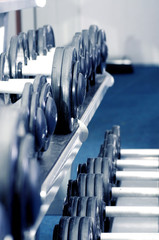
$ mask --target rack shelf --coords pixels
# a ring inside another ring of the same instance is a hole
[[[87,139],[88,131],[87,127],[92,118],[101,102],[106,92],[114,83],[114,79],[109,73],[105,72],[105,73],[101,75],[97,75],[96,82],[95,86],[90,87],[87,95],[83,105],[79,113],[79,119],[77,122],[75,130],[71,133],[66,135],[53,135],[49,148],[42,158],[40,162],[40,171],[41,191],[40,193],[42,201],[42,204],[38,218],[35,224],[29,231],[25,232],[25,239],[34,239],[35,235],[40,224],[43,218],[47,212],[57,193],[63,180],[66,176],[69,169],[83,142]]]

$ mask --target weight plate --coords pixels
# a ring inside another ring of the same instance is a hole
[[[53,133],[55,129],[57,121],[57,111],[55,103],[53,97],[52,99],[52,94],[51,87],[49,83],[45,83],[43,87],[42,88],[40,95],[39,101],[39,105],[43,110],[46,118],[48,129],[48,134],[50,137]]]
[[[49,25],[44,25],[43,28],[45,29],[46,35],[46,44],[48,51],[52,48],[55,47],[55,40],[53,28]]]
[[[82,42],[83,50],[85,55],[86,67],[86,75],[89,76],[92,66],[91,65],[91,61],[90,57],[91,53],[89,47],[90,49],[89,45],[90,45],[89,35],[89,31],[87,30],[82,30]]]
[[[96,197],[100,200],[102,200],[104,195],[103,182],[103,178],[102,174],[95,174],[94,179],[94,196],[98,196]]]
[[[69,226],[68,237],[67,239],[72,240],[78,240],[79,232],[79,224],[80,218],[76,217],[71,217],[69,222]]]
[[[6,53],[1,53],[0,56],[0,81],[5,81],[9,79],[9,62],[8,57]]]
[[[90,25],[89,30],[89,34],[90,40],[95,47],[96,42],[97,44],[98,34],[98,26],[96,25]]]
[[[68,240],[68,233],[69,225],[70,217],[65,216],[61,218],[59,224],[58,239],[61,240]]]
[[[62,132],[64,133],[68,133],[73,131],[74,125],[74,121],[71,115],[71,105],[72,85],[72,78],[73,78],[72,74],[75,62],[76,62],[77,58],[76,49],[69,46],[67,47],[65,47],[63,55],[62,69],[61,73],[61,88],[60,107],[60,111],[59,115],[60,121],[60,127]]]
[[[74,66],[73,72],[72,85],[71,103],[71,115],[73,118],[77,118],[77,92],[78,80],[79,70],[80,64],[79,66],[79,61],[77,61]]]
[[[79,73],[78,78],[77,93],[77,106],[81,106],[83,103],[85,99],[86,95],[86,78],[82,75],[84,74]]]
[[[27,33],[28,42],[29,54],[29,59],[36,60],[37,56],[37,51],[36,40],[37,42],[36,37],[36,31],[34,30],[29,30]]]
[[[102,158],[98,158],[100,157],[96,158],[95,157],[94,164],[94,173],[100,173],[98,174],[102,173]]]
[[[34,92],[38,92],[39,94],[39,96],[44,85],[47,81],[47,78],[45,76],[41,75],[37,75],[34,80],[33,84],[33,88]]]
[[[27,132],[29,132],[29,126],[30,112],[31,102],[33,91],[33,85],[30,83],[26,83],[24,87],[21,99],[21,105],[22,109],[25,119],[25,121]]]
[[[93,220],[93,222],[96,227],[100,227],[101,226],[100,219],[99,205],[99,202],[96,197],[88,197],[87,200],[86,215],[84,216],[91,217]]]
[[[78,196],[83,197],[81,196],[86,196],[86,176],[88,175],[81,173],[78,175],[77,185],[78,187]]]
[[[49,96],[46,103],[45,114],[46,119],[48,128],[48,135],[52,136],[51,135],[54,133],[56,126],[58,117],[57,119],[57,110],[56,105],[54,99],[50,96]]]
[[[87,161],[87,173],[94,173],[94,162],[95,158],[88,158]]]
[[[57,47],[55,50],[53,61],[53,65],[51,77],[51,84],[53,96],[57,107],[58,115],[60,110],[60,105],[61,89],[61,74],[62,64],[64,48],[62,47]]]
[[[102,165],[103,180],[104,194],[104,201],[107,203],[105,204],[109,206],[111,202],[111,194],[110,196],[111,192],[111,185],[113,178],[113,172],[112,172],[107,158],[103,158]]]
[[[75,48],[77,53],[77,59],[80,63],[80,68],[79,72],[81,72],[84,76],[86,73],[86,62],[84,50],[85,50],[82,46],[82,34],[80,33],[76,33],[73,38],[72,41],[71,46]]]
[[[86,217],[82,217],[81,219],[80,217],[79,228],[79,236],[78,240],[88,240],[97,239],[94,236],[94,231],[93,222],[91,218]]]
[[[21,47],[22,53],[23,55],[22,54],[23,58],[22,61],[19,61],[26,65],[28,60],[29,55],[29,51],[28,42],[27,34],[23,32],[21,32],[20,34],[19,32],[18,38],[19,44]],[[21,53],[21,52],[19,52],[19,56]],[[20,55],[19,58],[21,57]]]
[[[69,200],[65,202],[63,210],[63,216],[76,216],[77,214],[77,209],[78,197],[74,196],[72,197],[70,197]]]
[[[46,33],[45,28],[39,28],[36,33],[37,37],[37,54],[39,55],[43,55],[41,56],[46,55],[47,55],[46,39]]]
[[[36,132],[35,136],[36,138],[37,148],[42,151],[46,151],[48,148],[49,143],[50,141],[50,137],[48,137],[48,131],[46,119],[44,113],[42,109],[38,107],[37,111],[36,126]]]
[[[89,197],[94,196],[95,192],[94,194],[94,174],[88,174],[90,173],[86,174],[86,196],[91,196]]]
[[[83,51],[82,46],[82,38],[81,34],[75,34],[72,40],[71,46],[75,48],[77,53],[77,60],[79,60],[79,54],[80,56],[82,49]]]
[[[78,199],[77,212],[77,216],[81,217],[82,216],[86,216],[87,201],[87,197],[81,197]]]
[[[8,58],[6,53],[1,53],[0,56],[0,81],[7,81],[9,78],[9,65]],[[1,92],[0,96],[0,100],[1,98],[2,100],[5,104],[9,104],[11,103],[10,94],[4,94],[6,93],[2,94]]]
[[[52,240],[58,240],[58,238],[59,226],[60,225],[56,224],[53,231],[53,236]]]
[[[31,133],[35,136],[36,146],[36,150],[39,151],[42,149],[45,144],[47,132],[47,126],[46,119],[44,113],[42,109],[38,107],[39,105],[39,94],[37,91],[35,94],[35,91],[32,95],[31,103],[30,114],[29,128]]]
[[[17,76],[16,72],[17,66],[16,67],[17,62],[17,58],[18,46],[18,36],[13,36],[10,41],[10,44],[8,52],[9,67],[10,73],[9,71],[10,78],[16,78],[16,74]]]
[[[39,101],[39,105],[43,110],[45,113],[46,103],[49,96],[52,97],[51,88],[50,84],[46,82],[43,86],[40,93]]]
[[[87,173],[87,164],[83,163],[85,164],[79,164],[78,167],[78,171],[77,175],[80,173]]]

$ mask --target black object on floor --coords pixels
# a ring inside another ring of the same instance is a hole
[[[122,59],[117,58],[119,59],[111,59],[107,61],[106,70],[111,74],[129,74],[133,73],[133,68],[132,64],[130,60],[126,58],[120,58]]]

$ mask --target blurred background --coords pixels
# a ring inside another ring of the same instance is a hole
[[[129,57],[133,63],[154,64],[159,64],[159,30],[158,26],[159,18],[158,12],[159,6],[159,1],[157,0],[114,0],[100,0],[96,1],[88,0],[47,0],[44,8],[39,8],[35,9],[33,8],[21,10],[21,30],[26,31],[34,28],[41,27],[45,24],[50,24],[54,30],[56,42],[56,46],[64,45],[70,42],[75,32],[80,31],[85,28],[88,28],[90,24],[96,24],[105,30],[107,35],[107,41],[109,48],[109,58],[120,57]],[[8,42],[12,35],[16,34],[16,12],[9,12],[8,29]]]

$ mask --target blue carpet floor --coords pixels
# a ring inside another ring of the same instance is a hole
[[[114,75],[115,83],[113,87],[109,89],[95,115],[88,127],[89,131],[89,135],[87,140],[81,148],[72,166],[72,179],[76,179],[76,171],[78,164],[86,162],[88,157],[97,157],[99,151],[100,145],[103,141],[104,133],[106,129],[111,129],[112,125],[117,124],[121,126],[121,148],[159,148],[159,104],[158,106],[159,98],[159,67],[151,66],[134,66],[134,73],[130,74],[122,74]],[[46,216],[41,225],[39,233],[39,239],[51,240],[53,227],[59,220],[59,216]]]

